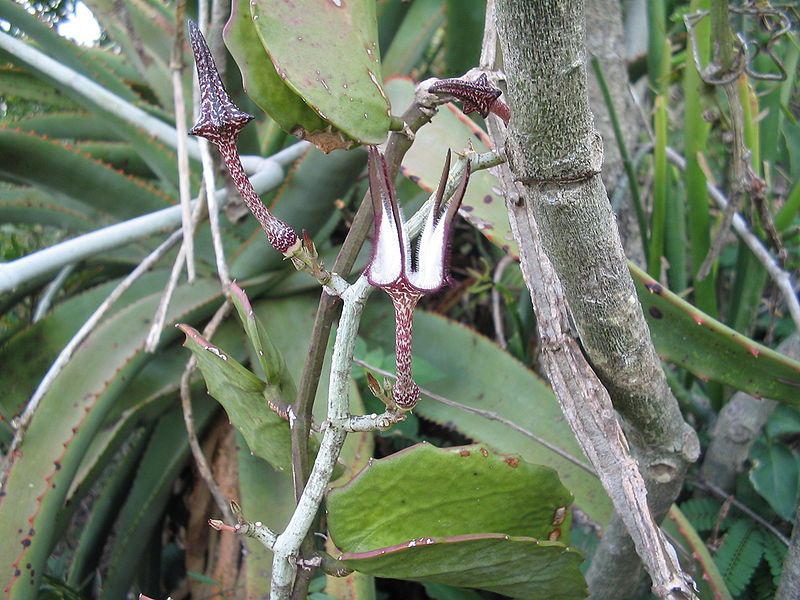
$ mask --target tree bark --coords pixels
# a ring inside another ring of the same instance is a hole
[[[512,117],[505,146],[514,178],[523,185],[526,219],[538,223],[544,248],[560,280],[586,355],[624,421],[648,488],[648,501],[656,519],[661,519],[679,491],[688,465],[698,457],[699,445],[694,431],[686,424],[669,389],[645,321],[626,263],[616,224],[600,174],[603,157],[602,142],[594,127],[587,95],[584,6],[581,0],[544,0],[524,2],[502,0],[497,3],[497,26],[507,80]],[[595,598],[623,598],[630,587],[631,567],[638,562],[631,543],[624,543],[622,521],[616,519],[607,532],[589,573],[590,591]]]
[[[625,57],[626,52],[622,18],[622,3],[618,0],[586,0],[586,47],[588,54],[598,58],[609,90],[625,144],[632,156],[643,128],[643,120],[639,115],[630,92],[630,86]],[[596,78],[592,75],[588,79],[588,91],[590,106],[598,132],[606,142],[602,170],[603,182],[610,195],[623,198],[616,211],[623,247],[628,258],[639,265],[644,265],[644,254],[635,211],[632,205],[630,188],[625,177],[624,165],[616,142],[609,111]]]
[[[742,472],[753,442],[760,433],[770,414],[777,404],[771,400],[756,398],[742,391],[735,393],[721,410],[711,431],[711,441],[704,457],[700,473],[702,479],[727,492],[731,492],[734,488],[737,475]],[[794,334],[782,342],[777,350],[794,359],[800,358],[800,335]]]

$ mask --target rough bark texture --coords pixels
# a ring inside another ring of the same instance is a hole
[[[629,81],[625,57],[626,53],[622,19],[622,3],[618,0],[586,0],[586,48],[589,55],[597,57],[600,62],[612,99],[624,140],[630,154],[634,154],[636,145],[642,130],[643,123],[629,90]],[[625,177],[624,166],[615,137],[608,109],[595,76],[591,74],[588,79],[588,93],[591,110],[594,116],[595,125],[605,143],[602,178],[610,195],[620,194],[622,200],[616,212],[621,237],[626,256],[640,265],[644,265],[644,256],[635,211],[631,203],[630,188]]]
[[[704,458],[700,473],[703,479],[728,492],[733,491],[737,475],[743,471],[752,443],[760,433],[768,417],[776,405],[774,401],[756,398],[743,392],[736,392],[722,409],[711,432],[711,442]],[[800,358],[800,335],[794,334],[788,338],[778,347],[779,351],[795,359]]]
[[[539,224],[543,246],[560,279],[582,343],[595,372],[609,392],[615,408],[623,416],[649,489],[649,505],[659,520],[677,494],[689,463],[697,458],[699,447],[695,432],[684,422],[677,403],[668,387],[628,271],[617,227],[600,175],[602,143],[595,130],[588,101],[584,27],[584,6],[581,0],[514,2],[506,0],[497,3],[497,25],[508,85],[508,100],[513,114],[505,147],[515,179],[524,185],[527,219]],[[595,598],[623,598],[636,560],[616,524],[607,533],[589,574],[590,590]],[[630,527],[630,515],[623,516]]]
[[[792,535],[788,552],[784,560],[783,569],[780,584],[774,600],[796,600],[800,595],[800,511],[798,511],[796,517]]]

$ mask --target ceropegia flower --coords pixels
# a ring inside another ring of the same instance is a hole
[[[469,176],[469,166],[450,201],[446,202],[444,196],[450,165],[449,150],[435,198],[417,245],[416,261],[412,260],[410,239],[383,156],[375,147],[369,147],[369,174],[370,192],[375,214],[373,256],[365,272],[370,283],[384,290],[390,297],[395,308],[396,330],[396,382],[393,389],[393,398],[397,406],[404,409],[412,409],[421,394],[411,375],[413,310],[422,295],[438,290],[447,282],[448,274],[450,227],[464,196]]]
[[[463,106],[463,113],[468,114],[476,111],[485,119],[490,112],[499,116],[507,126],[510,119],[510,112],[508,107],[500,98],[502,92],[490,83],[484,72],[474,82],[462,78],[444,79],[436,82],[430,86],[429,92],[439,94],[447,94],[461,101]]]
[[[261,201],[248,178],[241,163],[236,143],[240,130],[255,117],[237,108],[225,89],[208,46],[196,23],[189,21],[189,34],[196,65],[201,96],[201,109],[197,123],[189,130],[189,134],[204,137],[217,146],[234,183],[249,209],[259,222],[264,230],[270,243],[276,250],[288,256],[292,255],[302,245],[295,232],[289,225],[272,215]]]

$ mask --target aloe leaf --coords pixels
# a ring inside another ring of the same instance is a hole
[[[488,151],[492,147],[487,135],[457,108],[450,103],[440,108],[437,114],[429,124],[417,132],[415,142],[405,156],[400,172],[427,191],[432,191],[439,182],[445,147],[460,152],[471,145],[477,152]],[[518,250],[509,226],[506,206],[495,177],[485,170],[472,173],[459,213],[491,242],[514,256],[518,255]],[[387,81],[386,89],[393,106],[406,106],[413,101],[414,85],[410,79],[394,78]]]
[[[328,522],[332,540],[344,553],[340,558],[346,566],[379,576],[437,582],[464,587],[476,587],[516,597],[539,597],[547,585],[550,597],[581,598],[585,596],[585,584],[578,567],[583,557],[560,542],[541,542],[538,538],[566,539],[571,496],[552,469],[528,463],[510,455],[498,455],[479,445],[439,449],[424,443],[372,463],[344,487],[331,491],[328,496]]]
[[[244,89],[248,96],[286,132],[297,132],[302,137],[306,131],[310,133],[324,132],[326,125],[322,118],[307,105],[284,81],[278,74],[260,40],[256,31],[249,8],[249,0],[233,0],[230,17],[225,27],[223,36],[227,47],[239,67],[242,77]]]
[[[326,152],[338,148],[348,148],[355,142],[363,144],[378,144],[386,138],[390,122],[389,102],[382,88],[375,3],[369,0],[328,1],[304,0],[288,3],[278,0],[257,0],[249,5],[254,26],[279,75],[313,110],[338,131],[311,133],[304,136]]]
[[[361,148],[326,156],[313,148],[295,164],[279,191],[268,203],[271,212],[298,231],[305,229],[314,237],[336,212],[335,201],[345,195],[366,164],[366,154]],[[283,257],[270,246],[260,228],[255,228],[249,239],[229,258],[232,276],[240,280],[262,273],[266,270],[279,268],[283,264]]]
[[[444,0],[446,21],[445,38],[445,57],[449,76],[458,76],[464,73],[479,63],[485,16],[485,2],[478,0]]]
[[[111,407],[132,378],[152,357],[143,351],[149,323],[161,296],[160,291],[131,304],[103,322],[79,348],[40,403],[10,469],[0,506],[0,564],[10,565],[0,583],[11,599],[28,598],[37,588],[54,541],[54,525],[74,475],[94,435],[103,424]],[[190,320],[206,316],[213,311],[220,294],[218,281],[197,279],[192,286],[182,285],[176,291],[166,320],[169,325],[177,319]],[[178,333],[168,325],[163,334],[163,343],[168,343]]]
[[[7,67],[0,69],[0,95],[32,101],[57,109],[75,109],[75,102],[62,94],[59,90],[20,69]]]
[[[57,197],[65,196],[88,205],[116,220],[122,220],[173,205],[173,199],[143,180],[122,174],[68,146],[27,133],[0,127],[0,174],[45,190]]]
[[[207,385],[209,392],[225,409],[232,423],[243,436],[253,454],[266,460],[278,469],[291,469],[291,444],[289,423],[268,406],[265,397],[266,384],[224,351],[204,339],[198,332],[188,325],[180,325],[181,330],[186,334],[185,346],[194,354]]]
[[[115,600],[126,596],[140,564],[142,554],[156,526],[161,522],[163,510],[172,492],[175,480],[185,464],[190,452],[182,411],[178,406],[159,420],[139,465],[135,479],[121,508],[115,525],[113,543],[109,552],[109,568],[103,581],[101,599]],[[194,399],[194,418],[198,435],[208,423],[217,406],[208,396],[200,395]]]
[[[24,6],[18,3],[3,0],[0,4],[0,18],[9,22],[12,26],[24,31],[27,37],[36,43],[41,50],[51,57],[58,57],[59,62],[81,73],[127,101],[137,101],[137,95],[118,77],[112,72],[101,67],[100,63],[94,61],[78,46],[58,34],[55,29],[39,21],[36,16],[27,12]],[[6,55],[3,51],[0,55]]]
[[[133,64],[157,97],[162,106],[173,112],[173,100],[169,64],[172,40],[174,39],[174,19],[168,14],[141,0],[128,0],[122,5],[111,0],[87,0],[86,4],[111,38],[119,45],[127,59]],[[184,75],[184,89],[191,89],[191,71],[186,69]]]
[[[124,142],[92,141],[90,142],[79,142],[75,144],[75,149],[93,158],[129,175],[147,178],[155,176],[149,166],[129,143]],[[198,180],[197,172],[194,179]]]
[[[19,332],[0,348],[0,363],[4,368],[0,370],[0,385],[4,391],[0,398],[0,415],[6,420],[10,419],[21,411],[49,367],[66,344],[120,281],[112,280],[70,298],[58,304],[40,321]],[[134,303],[146,296],[156,293],[163,288],[168,276],[163,270],[145,275],[129,288],[119,302],[110,308],[106,317],[106,321],[130,304]]]
[[[103,484],[102,492],[93,504],[86,521],[83,525],[69,566],[66,582],[70,586],[80,590],[87,581],[92,571],[96,566],[109,532],[130,487],[130,483],[148,439],[145,428],[140,428],[134,431],[128,432],[128,447],[114,463],[114,467]]]
[[[758,397],[773,399],[795,407],[800,406],[800,363],[791,359],[752,340],[703,313],[662,286],[630,262],[630,269],[658,352],[663,359],[683,367],[699,377],[721,382]]]
[[[72,232],[92,230],[96,228],[100,215],[94,210],[84,204],[69,198],[63,197],[57,200],[49,194],[35,188],[26,186],[16,186],[0,184],[0,222],[35,225],[48,225],[56,227]]]
[[[414,411],[424,418],[455,429],[470,438],[484,443],[499,451],[520,454],[526,461],[548,465],[555,469],[566,487],[575,495],[576,503],[592,520],[605,524],[611,515],[611,504],[600,483],[595,477],[563,456],[572,457],[588,465],[569,427],[551,390],[537,375],[485,337],[455,322],[425,311],[417,311],[415,315],[414,357],[427,362],[435,372],[423,387],[470,408],[487,411],[507,421],[503,423],[423,397]],[[371,302],[362,320],[361,335],[369,342],[393,354],[393,340],[391,304]],[[560,452],[555,452],[521,432],[509,427],[510,422],[533,434]],[[499,382],[498,373],[502,373],[502,386]]]
[[[77,139],[85,141],[93,140],[98,141],[121,141],[122,139],[101,120],[91,118],[91,113],[75,110],[69,110],[28,115],[14,121],[14,125],[20,129],[51,138],[63,138],[69,140]]]
[[[444,6],[442,0],[418,0],[411,5],[393,39],[388,51],[384,57],[382,67],[385,77],[409,74],[426,52],[434,35],[444,22]]]

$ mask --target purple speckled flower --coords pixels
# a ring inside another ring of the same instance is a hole
[[[395,191],[384,158],[375,147],[369,147],[369,172],[370,192],[375,214],[375,223],[372,259],[365,272],[370,283],[384,290],[390,297],[395,308],[396,328],[396,369],[397,379],[393,389],[393,398],[398,407],[408,410],[414,407],[421,392],[411,376],[413,311],[419,299],[425,294],[439,290],[448,280],[449,242],[451,225],[463,198],[469,178],[469,166],[450,202],[444,202],[444,193],[450,166],[450,154],[449,150],[433,206],[428,215],[418,242],[415,266],[412,260],[411,244],[406,226],[395,196]]]
[[[272,215],[264,205],[249,180],[241,163],[236,143],[240,130],[255,117],[240,110],[232,101],[224,87],[207,44],[196,23],[189,20],[189,33],[196,64],[201,97],[201,110],[197,123],[189,130],[189,134],[204,137],[217,146],[234,183],[249,209],[259,222],[264,230],[271,245],[281,253],[289,255],[301,245],[295,232],[289,225]]]

